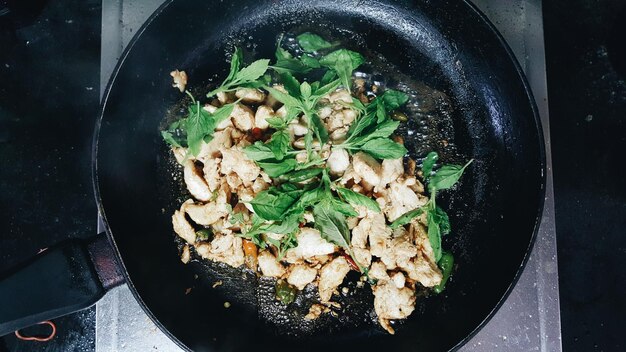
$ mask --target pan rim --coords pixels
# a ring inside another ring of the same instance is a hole
[[[525,74],[509,45],[495,26],[479,8],[469,0],[462,0],[462,2],[486,27],[504,50],[522,84],[524,92],[529,102],[538,139],[539,162],[540,182],[539,199],[537,205],[537,211],[531,236],[523,258],[506,290],[494,306],[480,323],[469,333],[448,351],[457,351],[480,332],[491,320],[501,308],[517,284],[528,262],[536,241],[543,217],[545,202],[547,176],[546,171],[546,146],[542,123],[535,99]],[[95,198],[99,213],[103,221],[105,232],[121,268],[126,284],[144,312],[148,315],[155,325],[178,346],[186,351],[193,351],[181,341],[168,329],[159,320],[143,300],[133,283],[120,252],[109,224],[103,204],[99,185],[97,156],[98,150],[99,135],[108,99],[113,85],[116,80],[118,74],[136,43],[149,26],[174,0],[167,0],[153,12],[136,32],[125,48],[110,76],[102,97],[92,140],[92,179]]]

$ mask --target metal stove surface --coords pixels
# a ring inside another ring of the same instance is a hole
[[[561,352],[561,329],[559,307],[556,237],[554,221],[554,208],[551,151],[548,110],[542,11],[541,0],[472,0],[494,24],[507,41],[525,72],[536,100],[543,124],[547,161],[547,186],[544,212],[537,239],[527,265],[514,289],[490,322],[459,350],[470,352],[495,351],[528,351]],[[96,305],[96,352],[123,351],[182,351],[179,347],[157,328],[143,311],[125,284],[110,291]],[[102,0],[101,93],[105,87],[111,73],[124,48],[145,20],[162,4],[165,0]]]

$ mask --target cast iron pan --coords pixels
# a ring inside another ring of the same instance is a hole
[[[469,3],[462,1],[295,1],[246,0],[222,2],[194,1],[168,1],[147,21],[126,49],[108,86],[94,144],[95,190],[115,254],[108,254],[102,237],[87,245],[91,259],[85,252],[85,244],[74,244],[52,251],[0,281],[0,298],[15,302],[14,306],[0,308],[0,334],[78,309],[95,302],[107,289],[119,282],[113,257],[121,258],[123,277],[145,310],[166,333],[181,346],[198,351],[301,350],[448,350],[462,345],[495,312],[521,272],[538,226],[544,194],[544,151],[539,120],[530,91],[509,49],[489,22]],[[302,320],[314,291],[304,293],[289,308],[273,301],[273,283],[244,270],[197,261],[182,265],[169,218],[185,196],[167,149],[159,135],[164,116],[176,114],[181,94],[171,87],[169,73],[173,68],[187,71],[191,87],[202,88],[226,74],[227,56],[235,45],[243,46],[249,59],[272,56],[278,34],[309,30],[340,40],[349,48],[365,53],[374,61],[379,55],[387,59],[388,78],[400,77],[411,82],[420,82],[449,96],[451,109],[429,113],[409,123],[421,133],[406,137],[411,156],[419,159],[430,149],[438,150],[446,163],[475,159],[459,186],[442,199],[445,208],[449,209],[454,232],[445,239],[445,247],[451,249],[458,263],[446,291],[440,295],[419,297],[416,310],[409,320],[396,324],[396,336],[391,336],[378,327],[372,312],[372,297],[368,287],[358,291],[350,281],[351,294],[337,298],[342,304],[336,316],[327,315],[312,323]],[[65,290],[57,295],[30,289],[35,277],[46,290]],[[46,303],[31,303],[46,297]],[[219,279],[223,285],[212,288]]]

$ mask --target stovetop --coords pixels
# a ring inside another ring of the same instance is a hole
[[[541,117],[546,141],[547,169],[547,186],[544,212],[537,239],[528,263],[518,282],[502,306],[487,325],[480,330],[460,351],[474,351],[512,350],[561,352],[561,330],[559,308],[558,275],[551,161],[551,150],[547,98],[547,93],[541,0],[473,0],[476,4],[496,26],[508,43],[526,74],[537,103]],[[127,286],[123,285],[110,291],[96,306],[96,351],[147,350],[155,348],[161,351],[181,351],[178,347],[156,327],[140,307]],[[141,25],[164,0],[133,1],[115,0],[104,0],[102,11],[101,94],[124,48]]]

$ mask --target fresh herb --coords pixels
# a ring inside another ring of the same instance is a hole
[[[319,230],[322,238],[329,242],[342,247],[354,260],[355,256],[350,245],[350,232],[344,216],[334,208],[333,203],[329,200],[324,200],[313,207],[313,214],[315,221],[315,228]],[[357,262],[357,266],[361,267]]]
[[[337,188],[337,193],[346,201],[353,206],[364,206],[369,209],[377,212],[381,211],[380,207],[376,201],[371,198],[343,187]]]
[[[424,213],[424,209],[422,208],[417,208],[415,209],[410,211],[404,214],[392,222],[390,225],[391,228],[394,229],[409,223],[413,220],[412,219]]]
[[[388,138],[375,138],[377,139],[372,139],[363,144],[360,148],[363,151],[379,159],[395,159],[402,158],[407,152],[406,148],[402,145],[393,141]]]
[[[209,98],[221,92],[226,92],[235,90],[240,87],[257,88],[267,83],[263,76],[268,69],[269,61],[268,59],[263,59],[254,61],[248,67],[241,68],[242,62],[242,53],[240,48],[236,48],[231,60],[230,73],[219,87],[209,92],[206,96]]]
[[[319,51],[319,50],[331,48],[337,45],[329,42],[325,40],[321,37],[315,34],[309,32],[305,32],[297,36],[296,38],[300,46],[305,52],[312,53]]]
[[[425,181],[428,181],[432,173],[433,168],[438,159],[438,155],[436,152],[432,151],[432,152],[428,153],[426,157],[424,159],[422,163],[422,174]]]
[[[442,292],[445,288],[447,282],[452,272],[454,265],[454,258],[452,254],[447,252],[444,252],[438,264],[441,269],[442,273],[442,278],[441,282],[437,285],[433,287],[433,291],[438,294]]]
[[[320,64],[333,70],[337,74],[346,90],[350,91],[352,87],[352,83],[351,79],[353,71],[365,62],[364,57],[359,53],[345,49],[340,49],[326,55],[319,60]]]
[[[451,188],[460,178],[466,168],[471,164],[473,160],[471,160],[463,166],[457,165],[443,165],[440,169],[436,171],[435,175],[431,177],[429,184],[429,189],[431,193],[435,190],[443,190]]]
[[[310,169],[304,169],[292,172],[284,175],[284,178],[292,182],[302,182],[313,178],[318,176],[322,174],[323,168],[312,168]]]
[[[268,220],[281,220],[287,209],[297,200],[297,196],[295,194],[288,192],[282,192],[270,189],[266,191],[261,192],[252,200],[250,202],[256,214],[263,219]]]
[[[297,163],[295,159],[285,159],[281,161],[257,161],[257,163],[269,176],[274,178],[278,177],[295,169]]]
[[[212,238],[213,236],[212,230],[204,228],[206,229],[203,229],[196,231],[196,237],[198,241],[206,241]]]
[[[198,100],[188,108],[189,113],[185,124],[187,139],[187,145],[191,154],[195,156],[198,155],[203,142],[209,142],[212,138],[216,126],[222,121],[229,117],[233,110],[234,105],[228,104],[218,109],[212,114],[207,111],[200,106],[200,102]]]

